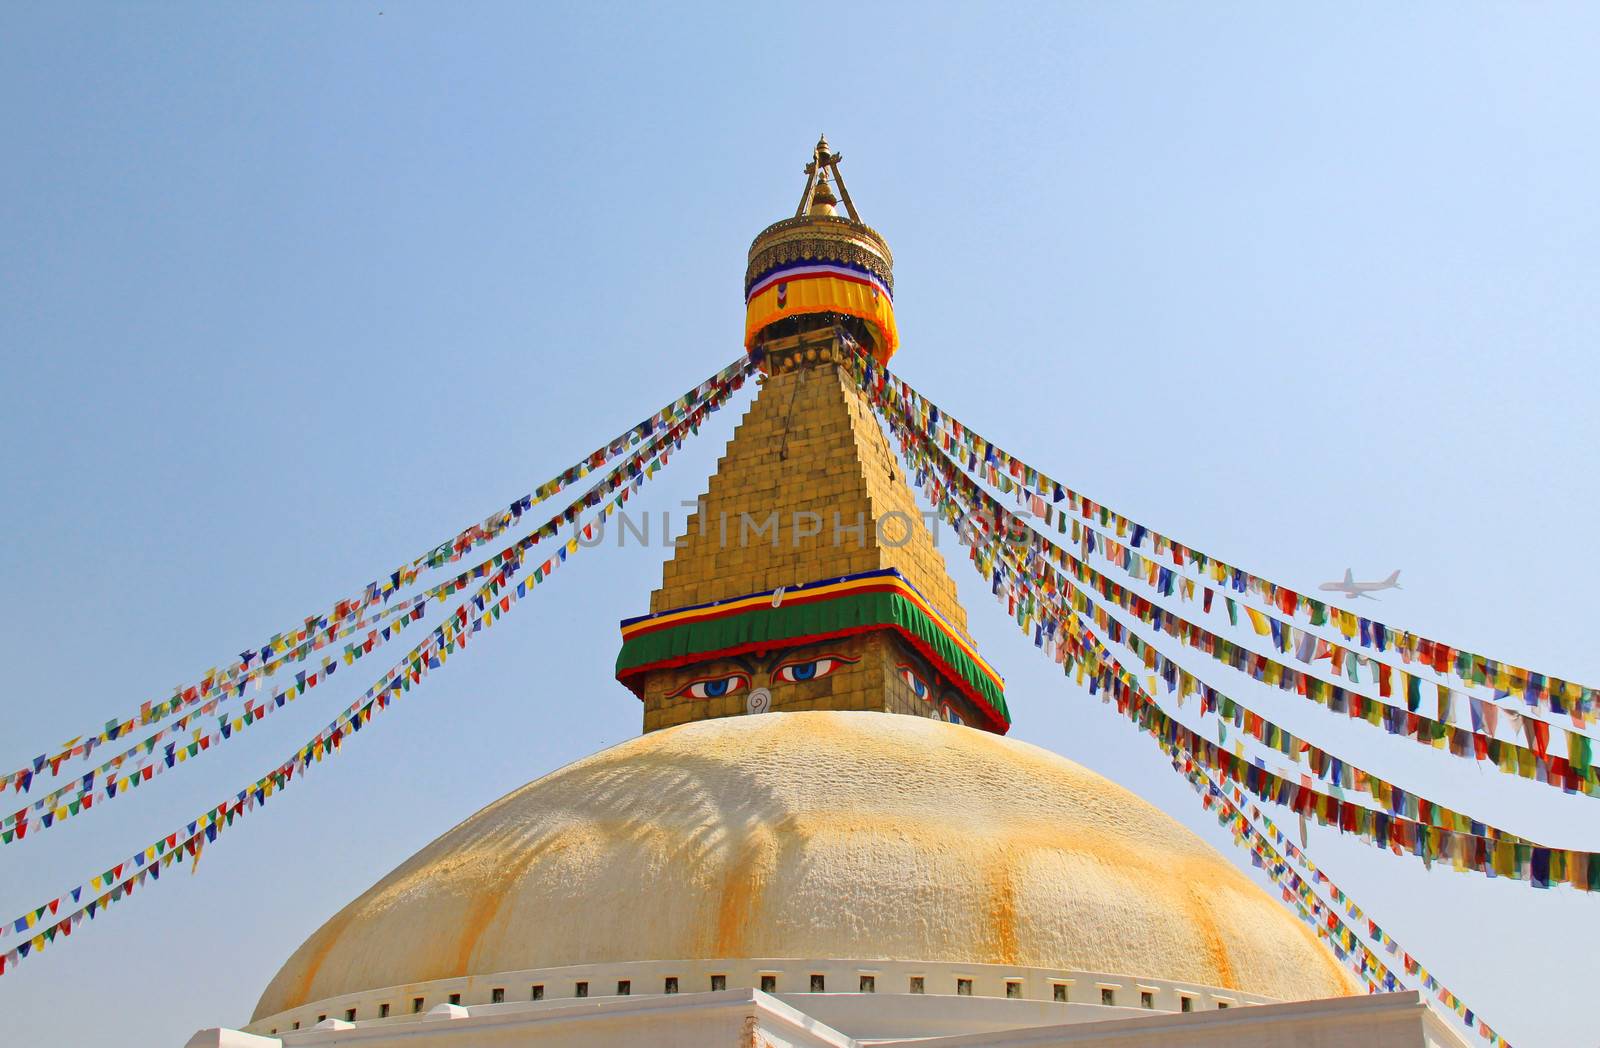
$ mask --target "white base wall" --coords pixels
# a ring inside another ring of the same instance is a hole
[[[1144,1048],[1466,1048],[1466,1042],[1429,1009],[1415,992],[1248,1006],[1183,1013],[999,998],[917,994],[800,994],[777,996],[748,988],[700,993],[516,1002],[467,1006],[439,1005],[425,1013],[354,1022],[330,1017],[316,1026],[268,1036],[223,1029],[200,1030],[186,1048],[435,1048],[598,1048],[633,1044],[655,1048]]]
[[[328,1018],[356,1021],[420,1015],[445,1002],[467,1006],[527,1002],[537,993],[542,1003],[620,996],[624,982],[633,996],[661,995],[672,978],[682,994],[709,992],[720,978],[721,988],[767,990],[804,1009],[816,976],[829,996],[860,994],[863,977],[873,979],[875,995],[909,995],[916,979],[927,996],[958,996],[965,992],[974,1001],[985,999],[1034,1002],[1048,1007],[1033,1011],[1040,1023],[1072,1022],[1078,1011],[1061,1012],[1058,993],[1071,1005],[1093,1005],[1093,1020],[1105,1017],[1100,1010],[1107,997],[1118,1008],[1181,1012],[1186,998],[1193,1012],[1274,1002],[1270,998],[1202,985],[1095,972],[949,962],[807,958],[734,958],[627,962],[522,970],[386,987],[316,1001],[254,1021],[244,1029],[255,1034],[275,1034],[309,1028]],[[581,985],[588,996],[577,996]]]

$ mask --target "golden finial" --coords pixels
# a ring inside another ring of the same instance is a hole
[[[834,205],[842,199],[850,219],[856,222],[861,222],[838,167],[843,154],[830,152],[825,135],[820,135],[811,160],[804,169],[808,177],[804,193],[796,214],[796,218],[808,215],[832,216],[838,214]],[[839,197],[835,198],[828,182],[829,174],[838,187]]]

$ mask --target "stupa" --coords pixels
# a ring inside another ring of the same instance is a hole
[[[465,819],[330,918],[281,966],[243,1030],[203,1029],[190,1046],[722,1045],[726,1046],[1304,1045],[1376,1048],[1461,1043],[1411,993],[1367,996],[1318,939],[1212,848],[1140,798],[1056,754],[1004,737],[1010,723],[1002,678],[977,650],[947,569],[884,434],[845,364],[861,351],[885,362],[897,350],[891,250],[859,218],[826,139],[814,148],[797,213],[763,230],[749,249],[745,343],[763,378],[644,614],[624,619],[616,677],[643,702],[643,734],[536,780]]]

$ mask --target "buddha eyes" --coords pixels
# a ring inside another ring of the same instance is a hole
[[[773,672],[772,679],[776,682],[803,682],[822,678],[835,671],[839,666],[855,663],[858,659],[837,655],[825,655],[813,659],[786,663],[776,668]]]
[[[716,698],[735,693],[749,686],[749,678],[741,672],[722,676],[698,680],[688,684],[668,697],[675,698],[685,696],[698,699]]]
[[[841,666],[856,663],[858,659],[840,655],[830,654],[807,659],[792,661],[780,665],[771,672],[772,683],[797,683],[819,679],[833,673]],[[695,699],[715,699],[747,690],[751,685],[751,678],[741,671],[691,681],[672,694],[668,698],[688,697]]]
[[[930,691],[927,685],[912,669],[909,665],[901,664],[896,667],[900,677],[910,686],[917,697],[926,701],[930,701]]]

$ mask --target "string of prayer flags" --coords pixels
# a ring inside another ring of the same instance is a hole
[[[129,895],[186,855],[197,865],[201,852],[228,828],[310,771],[311,766],[339,752],[342,744],[458,652],[466,649],[475,633],[491,628],[536,586],[585,546],[576,536],[592,537],[594,525],[616,512],[641,485],[667,463],[668,445],[680,446],[684,430],[692,431],[709,408],[702,406],[650,445],[658,452],[649,463],[631,471],[627,485],[597,484],[591,491],[618,492],[604,502],[595,518],[579,528],[574,517],[574,536],[521,580],[514,578],[526,565],[531,542],[520,541],[496,556],[497,567],[484,583],[336,718],[267,774],[186,824],[67,892],[0,925],[0,948],[7,937],[23,937],[17,945],[0,954],[0,976],[77,928],[81,923]],[[461,589],[467,588],[464,575],[456,577]]]
[[[1308,675],[1301,676],[1284,665],[1207,632],[1103,578],[1045,536],[1038,535],[1003,510],[943,452],[929,448],[926,436],[908,428],[903,417],[885,415],[886,419],[912,457],[907,460],[920,475],[935,471],[960,488],[964,496],[981,502],[1008,535],[1033,536],[1046,549],[1046,560],[1068,570],[1082,587],[1096,591],[1143,622],[1254,677],[1295,692],[1322,705],[1433,747],[1448,746],[1453,754],[1492,761],[1503,772],[1549,783],[1572,792],[1580,790],[1594,796],[1600,787],[1590,748],[1577,735],[1570,738],[1567,758],[1538,745],[1538,731],[1530,731],[1530,747],[1502,741],[1482,729],[1470,732],[1416,713],[1415,688],[1409,717],[1386,703]]]
[[[1204,808],[1219,807],[1219,823],[1231,828],[1236,844],[1249,849],[1255,862],[1282,891],[1281,897],[1374,992],[1401,990],[1400,980],[1358,935],[1326,904],[1244,816],[1240,807],[1229,803],[1227,797],[1183,743],[1165,733],[1154,732],[1150,735],[1168,755],[1173,765],[1201,796]],[[994,556],[1010,556],[1009,544],[959,526],[971,516],[947,497],[931,499],[972,544],[976,555],[980,544],[988,544]],[[1423,984],[1436,991],[1439,998],[1492,1045],[1503,1046],[1505,1041],[1458,999],[1430,978]],[[1110,665],[1126,680],[1134,680],[1101,648]],[[1016,599],[1015,593],[996,590],[996,598],[1010,602]],[[1370,937],[1375,939],[1384,933],[1368,920]],[[1408,973],[1422,970],[1405,954]],[[1040,642],[1045,628],[1037,627],[1036,646],[1049,648]],[[1324,877],[1338,899],[1349,899]],[[1100,677],[1097,669],[1090,682],[1091,693],[1097,689],[1094,681]],[[1243,803],[1243,794],[1235,784],[1233,794]],[[1065,630],[1061,630],[1064,645],[1057,648],[1059,662],[1064,648]],[[1394,940],[1386,936],[1379,940],[1392,948]],[[981,574],[989,575],[988,567],[981,567]],[[1072,673],[1071,662],[1066,663],[1066,672]],[[1351,919],[1361,919],[1357,910]],[[1027,621],[1020,621],[1026,633]]]
[[[1192,761],[1254,795],[1397,854],[1411,853],[1427,863],[1450,862],[1455,869],[1525,881],[1540,889],[1564,882],[1581,891],[1600,890],[1600,858],[1590,852],[1542,847],[1522,838],[1485,836],[1482,823],[1470,823],[1467,831],[1367,808],[1328,794],[1303,781],[1296,783],[1214,743],[1175,720],[1160,707],[1136,677],[1122,669],[1088,629],[1068,634],[1069,659],[1079,661],[1096,681],[1090,691],[1102,689],[1117,702],[1119,710],[1154,740],[1181,748]]]
[[[157,752],[158,734],[28,806],[0,818],[0,845],[23,839],[36,827],[46,828],[91,809],[228,740],[337,672],[338,660],[328,660],[319,672],[296,674],[295,681],[263,702],[248,701],[244,715],[220,718],[215,730],[193,729],[193,737],[185,741],[174,740]],[[655,473],[669,452],[710,413],[718,409],[742,384],[742,376],[716,390],[668,428],[658,428],[652,437],[558,513],[507,549],[411,598],[408,615],[370,634],[361,645],[347,645],[342,659],[346,666],[369,653],[404,626],[421,618],[423,604],[465,588],[471,582],[499,570],[507,559],[518,557],[541,541],[558,536],[561,528],[613,491],[623,487],[623,502],[630,495],[626,485],[637,485]],[[130,758],[139,760],[136,767],[124,770],[121,763]],[[197,715],[215,713],[215,707],[208,702]]]
[[[1545,887],[1553,878],[1586,890],[1593,879],[1600,880],[1600,865],[1590,853],[1543,848],[1513,835],[1490,837],[1488,827],[1452,812],[1446,825],[1443,810],[1418,804],[1418,817],[1369,809],[1316,789],[1306,778],[1298,784],[1223,749],[1169,717],[1134,675],[1125,672],[1094,636],[1079,609],[1057,598],[1071,587],[1037,588],[1017,566],[1014,544],[1001,539],[1012,534],[1000,516],[993,534],[971,527],[971,520],[983,521],[980,509],[981,489],[967,483],[957,493],[948,488],[927,491],[931,501],[958,529],[973,548],[972,561],[997,598],[1015,613],[1020,629],[1035,632],[1039,647],[1047,636],[1066,672],[1076,667],[1081,684],[1087,671],[1091,693],[1101,690],[1116,699],[1119,710],[1158,741],[1180,742],[1208,767],[1229,779],[1247,784],[1250,791],[1394,852],[1408,849],[1428,862],[1447,856],[1460,868],[1472,868],[1491,876],[1514,876]],[[892,418],[886,419],[899,436],[909,472],[927,483],[940,471],[953,482],[962,475],[949,464],[919,456],[919,445]],[[1170,692],[1182,683],[1173,665],[1161,668]],[[1041,583],[1054,583],[1055,576],[1041,572]],[[1145,669],[1156,669],[1156,664],[1146,656]],[[973,499],[965,506],[958,501],[957,495]]]
[[[1036,591],[1037,572],[1031,580],[1021,564],[1002,552],[1007,567],[1017,574],[1018,585],[1027,588],[1039,607],[1064,618],[1073,613],[1092,621],[1102,634],[1122,646],[1162,679],[1176,682],[1178,703],[1191,694],[1200,696],[1200,714],[1219,717],[1219,742],[1226,739],[1226,722],[1264,747],[1283,755],[1297,764],[1303,759],[1316,777],[1338,788],[1367,793],[1392,814],[1516,844],[1533,843],[1395,785],[1343,757],[1331,753],[1302,738],[1189,673],[1069,583],[1051,592]]]
[[[1282,653],[1291,653],[1304,664],[1327,658],[1334,667],[1342,664],[1350,681],[1361,683],[1358,667],[1368,667],[1368,682],[1377,682],[1381,695],[1387,695],[1395,675],[1419,688],[1424,679],[1374,654],[1357,655],[1354,650],[1334,644],[1269,613],[1237,602],[1231,597],[1223,597],[1230,625],[1238,626],[1241,605],[1256,636],[1270,636],[1272,646]],[[1138,581],[1152,585],[1164,596],[1174,595],[1172,570],[1145,559],[1128,546],[1074,519],[1071,524],[1074,533],[1084,532],[1089,540],[1079,546]],[[1331,622],[1346,638],[1378,636],[1380,650],[1384,650],[1382,628],[1340,608],[1329,607]],[[1576,732],[1566,732],[1572,748],[1592,753],[1594,739]],[[1435,683],[1445,710],[1454,704],[1456,696],[1447,686]],[[1470,697],[1473,710],[1499,711],[1493,700]],[[1414,668],[1432,667],[1389,644],[1389,650],[1399,650],[1401,661]],[[1175,587],[1185,600],[1193,598],[1194,580],[1185,579],[1186,586]],[[1587,720],[1575,708],[1570,711],[1576,724],[1587,727]],[[1550,725],[1522,712],[1523,719],[1545,725],[1539,731],[1550,731]],[[1212,591],[1207,587],[1204,610],[1210,612]],[[1442,715],[1439,719],[1447,724],[1451,718]],[[1497,692],[1497,698],[1510,696]]]
[[[1580,728],[1596,714],[1597,688],[1498,660],[1346,612],[1249,572],[1163,534],[1086,497],[987,440],[885,368],[864,357],[857,360],[856,373],[862,388],[880,397],[888,397],[903,405],[908,417],[941,449],[964,458],[969,469],[1006,493],[1015,492],[1060,518],[1063,527],[1067,517],[1100,525],[1138,552],[1148,541],[1151,560],[1169,560],[1175,569],[1192,567],[1214,583],[1251,596],[1271,607],[1316,626],[1328,625],[1331,614],[1346,638],[1381,652],[1392,646],[1408,661],[1415,659],[1470,686],[1521,697],[1527,706],[1553,715],[1570,714]]]
[[[1347,765],[1342,772],[1355,780],[1344,779],[1335,768],[1335,789],[1341,782],[1371,792],[1375,799],[1389,798],[1391,812],[1374,811],[1317,789],[1306,775],[1295,782],[1214,743],[1172,719],[1134,675],[1125,673],[1089,630],[1078,632],[1069,627],[1064,642],[1068,647],[1068,660],[1081,663],[1092,678],[1106,670],[1119,679],[1099,681],[1098,686],[1116,699],[1120,711],[1156,739],[1182,746],[1194,761],[1272,802],[1396,853],[1409,851],[1428,862],[1449,860],[1459,869],[1526,880],[1540,888],[1562,880],[1583,891],[1600,887],[1600,861],[1591,853],[1545,848],[1383,783],[1363,782],[1364,773]],[[1274,748],[1282,748],[1280,739],[1260,728],[1261,719],[1252,713],[1244,718],[1247,732]]]
[[[466,646],[468,636],[480,628],[485,613],[469,614],[466,609],[479,598],[464,600],[449,618],[393,666],[344,711],[273,770],[225,801],[200,813],[183,828],[170,833],[75,888],[0,925],[0,944],[10,932],[25,936],[49,916],[42,929],[4,954],[0,973],[32,953],[42,952],[59,934],[67,935],[82,922],[134,892],[149,876],[159,880],[162,871],[186,855],[197,865],[201,852],[238,819],[255,810],[309,771],[310,766],[339,751],[346,740],[423,678],[431,667],[442,666],[447,653]],[[516,569],[514,565],[480,589],[479,596],[498,591]],[[58,910],[68,898],[78,907],[62,916]]]
[[[1398,978],[1369,950],[1363,951],[1360,939],[1308,889],[1302,880],[1287,864],[1280,861],[1263,841],[1250,835],[1248,831],[1207,789],[1208,784],[1198,772],[1189,771],[1183,776],[1201,797],[1202,806],[1207,810],[1218,808],[1217,823],[1230,830],[1235,845],[1246,850],[1251,855],[1253,867],[1263,871],[1280,890],[1279,897],[1334,953],[1338,959],[1351,969],[1372,994],[1400,988]],[[1179,768],[1179,759],[1174,757],[1174,767]]]
[[[1357,973],[1375,989],[1399,989],[1399,982],[1380,960],[1328,909],[1258,834],[1252,834],[1251,852],[1276,883],[1290,882],[1283,892],[1285,902],[1295,905],[1301,915],[1343,960],[1350,962]],[[990,575],[990,565],[978,548],[990,537],[975,534],[968,524],[974,515],[957,506],[944,492],[929,491],[930,499],[953,524],[964,541],[973,543],[973,562],[987,579]],[[1179,771],[1186,771],[1185,778],[1201,793],[1207,809],[1221,798],[1220,790],[1208,778],[1204,789],[1192,761],[1186,762],[1178,746],[1163,744]],[[1067,662],[1064,644],[1057,642],[1066,634],[1060,623],[1047,621],[1034,625],[1036,645],[1048,651],[1054,647],[1057,662]],[[919,468],[902,433],[902,453],[920,484],[932,480],[927,470]],[[1475,1015],[1446,991],[1440,990],[1441,999],[1452,1005],[1470,1029]],[[1476,1030],[1494,1046],[1506,1044],[1502,1038],[1479,1019]],[[995,596],[1013,605],[1018,603],[1015,592],[1001,593],[999,576],[995,576]],[[1033,619],[1019,612],[1019,624],[1026,630]],[[995,541],[990,544],[998,550],[1014,549],[1014,545]],[[1245,831],[1235,827],[1235,838],[1238,842]],[[1307,899],[1313,909],[1307,913]]]
[[[359,619],[373,606],[384,606],[416,581],[421,571],[454,562],[521,521],[536,502],[542,502],[665,429],[678,428],[714,398],[720,400],[740,387],[754,365],[743,353],[738,359],[667,405],[498,512],[363,588],[359,595],[335,602],[329,611],[307,617],[299,625],[274,635],[258,648],[241,652],[237,661],[221,669],[211,668],[195,683],[175,688],[172,696],[143,703],[137,712],[108,720],[100,730],[73,739],[10,773],[0,774],[0,791],[26,792],[47,767],[54,776],[71,759],[88,757],[98,747],[121,739],[188,708],[206,703],[215,695],[233,691],[262,675],[266,664],[283,665],[286,653],[319,649],[319,640],[350,620]]]
[[[1325,751],[1194,676],[1104,610],[1063,575],[1046,575],[1055,571],[1048,561],[1038,557],[1031,573],[1016,556],[1014,543],[995,546],[1003,571],[1011,573],[1036,612],[1049,612],[1058,620],[1076,614],[1092,621],[1104,635],[1128,649],[1147,669],[1154,670],[1161,679],[1175,683],[1179,706],[1188,695],[1199,694],[1201,715],[1216,715],[1265,747],[1282,754],[1298,764],[1303,757],[1315,776],[1337,787],[1366,792],[1393,814],[1517,844],[1530,842],[1392,784],[1346,759]],[[935,506],[954,504],[946,491],[928,473],[926,493]],[[1219,725],[1219,741],[1226,739],[1226,730]],[[1000,533],[1009,533],[1003,524]]]
[[[1315,919],[1312,926],[1340,959],[1350,964],[1375,992],[1392,991],[1404,988],[1394,974],[1297,873],[1283,855],[1295,855],[1312,874],[1313,882],[1324,885],[1354,921],[1365,921],[1368,938],[1380,942],[1391,957],[1401,952],[1406,972],[1419,977],[1425,987],[1490,1045],[1510,1048],[1509,1043],[1458,998],[1436,980],[1356,906],[1353,900],[1311,863],[1303,848],[1297,849],[1251,804],[1252,815],[1266,822],[1283,854],[1279,853],[1244,813],[1246,797],[1236,785],[1225,791],[1179,745],[1162,745],[1174,767],[1201,797],[1203,808],[1218,808],[1218,824],[1231,829],[1235,844],[1251,851],[1253,864],[1283,889],[1281,899],[1296,906],[1304,921],[1308,910]]]
[[[1174,749],[1168,751],[1174,766],[1202,798],[1202,807],[1217,809],[1218,824],[1230,829],[1236,842],[1267,862],[1258,864],[1281,887],[1286,887],[1284,899],[1310,900],[1309,906],[1321,925],[1329,927],[1345,926],[1342,943],[1356,942],[1371,958],[1373,972],[1388,975],[1376,981],[1380,991],[1392,991],[1404,988],[1395,975],[1316,892],[1313,885],[1322,886],[1358,928],[1364,926],[1367,940],[1377,941],[1391,958],[1401,957],[1405,973],[1413,976],[1472,1031],[1497,1048],[1510,1048],[1510,1044],[1459,998],[1440,983],[1357,906],[1352,899],[1313,864],[1302,848],[1295,847],[1237,787],[1223,788]],[[1295,869],[1296,863],[1312,877],[1309,885]],[[1263,833],[1257,823],[1267,826],[1267,833]]]
[[[1115,701],[1119,712],[1160,745],[1179,746],[1195,763],[1224,778],[1242,785],[1254,794],[1400,855],[1408,851],[1428,862],[1448,859],[1459,869],[1526,880],[1541,888],[1563,881],[1581,890],[1600,888],[1600,859],[1588,852],[1544,848],[1515,836],[1489,837],[1485,826],[1450,813],[1466,825],[1443,825],[1443,809],[1428,808],[1423,819],[1369,809],[1316,789],[1309,781],[1292,782],[1199,735],[1169,715],[1135,675],[1125,670],[1096,637],[1078,611],[1042,600],[1014,573],[1010,550],[993,536],[966,531],[974,552],[973,562],[983,577],[994,580],[997,601],[1022,603],[1030,612],[1017,618],[1025,633],[1034,630],[1034,612],[1047,612],[1038,620],[1039,635],[1049,637],[1065,673],[1087,683],[1090,692]],[[976,507],[960,507],[949,497],[933,500],[949,520],[969,515]]]
[[[46,828],[126,792],[238,734],[332,676],[339,668],[340,658],[325,659],[317,671],[296,673],[294,681],[264,700],[245,699],[242,712],[234,713],[229,700],[245,696],[244,679],[234,688],[216,694],[198,708],[184,714],[98,766],[79,775],[21,809],[0,817],[0,844],[26,837],[30,826]],[[424,616],[427,601],[455,590],[453,580],[384,610],[381,615],[345,624],[334,639],[369,628],[369,636],[359,645],[346,644],[343,661],[346,666]],[[217,719],[209,733],[201,724],[213,716]]]
[[[754,366],[746,355],[731,363],[646,419],[595,450],[588,456],[483,521],[466,529],[412,561],[411,567],[423,566],[434,567],[457,560],[467,552],[490,541],[517,522],[535,503],[544,501],[635,445],[654,436],[664,427],[676,427],[695,411],[700,402],[731,387],[736,390]]]
[[[45,828],[138,787],[143,783],[222,744],[332,677],[342,665],[348,667],[424,617],[428,602],[456,592],[470,580],[488,574],[488,560],[471,571],[432,586],[416,596],[386,608],[379,615],[345,624],[332,639],[341,639],[366,628],[367,636],[358,643],[345,643],[342,654],[324,660],[317,671],[296,673],[294,681],[265,699],[247,699],[240,714],[223,709],[230,699],[244,696],[242,685],[207,701],[96,768],[78,776],[19,811],[0,817],[0,844],[26,837],[30,826]],[[217,719],[209,732],[203,727],[189,728],[214,715]],[[187,739],[178,737],[190,730]]]
[[[1078,557],[1010,514],[903,412],[887,399],[873,397],[874,405],[894,433],[914,475],[938,474],[969,503],[975,519],[992,519],[1014,544],[1018,535],[1039,546],[1045,565],[1154,629],[1247,676],[1402,737],[1470,759],[1491,762],[1500,772],[1546,783],[1566,791],[1600,797],[1600,771],[1583,736],[1570,736],[1565,755],[1548,746],[1548,735],[1529,727],[1527,745],[1502,740],[1483,730],[1468,729],[1419,713],[1413,701],[1406,709],[1331,681],[1239,645],[1175,614],[1100,574]]]
[[[1270,636],[1274,648],[1285,653],[1292,651],[1303,664],[1327,657],[1336,673],[1342,668],[1351,683],[1360,683],[1357,665],[1369,663],[1376,667],[1380,697],[1387,697],[1395,674],[1417,686],[1419,679],[1370,655],[1357,656],[1354,650],[1331,645],[1275,617],[1246,608],[1257,636]],[[1192,594],[1193,580],[1185,587],[1175,587],[1170,569],[1159,566],[1073,518],[1072,533],[1085,558],[1098,551],[1112,563],[1126,568],[1131,575],[1156,587],[1159,593],[1170,597],[1175,589]],[[908,427],[921,432],[930,444],[943,450],[950,440],[936,441],[912,414],[906,402],[898,398],[896,385],[869,382],[858,373],[858,378],[880,408],[896,408]],[[1568,763],[1586,772],[1593,764],[1594,739],[1574,732],[1566,732],[1564,750],[1568,752]],[[1549,724],[1522,713],[1520,722],[1531,722],[1532,728],[1526,728],[1530,747],[1541,754],[1548,750]],[[1349,614],[1339,626],[1345,637],[1357,636],[1357,618]],[[1382,626],[1361,620],[1361,636],[1376,635],[1382,647]],[[1230,623],[1237,626],[1239,605],[1231,598],[1225,598]],[[1492,719],[1499,708],[1478,699],[1473,707],[1474,712],[1486,710]],[[1033,530],[1019,520],[1013,529],[1020,535]],[[1494,737],[1492,725],[1487,731],[1475,724],[1474,732]],[[1211,609],[1211,589],[1206,589],[1205,611]],[[1058,518],[1058,530],[1065,531],[1067,516]],[[1251,649],[1240,645],[1241,657],[1250,655]],[[1538,778],[1537,768],[1529,767],[1529,777]],[[1566,788],[1559,776],[1550,782]],[[1132,537],[1138,539],[1143,529],[1136,527]],[[1574,709],[1574,720],[1582,725],[1583,720]],[[1334,617],[1348,614],[1333,608]],[[1478,760],[1488,755],[1476,749]],[[1437,723],[1450,724],[1442,716]]]
[[[1476,1021],[1477,1032],[1492,1044],[1505,1044],[1504,1040],[1479,1018],[1456,995],[1443,985],[1386,931],[1380,926],[1312,860],[1302,847],[1298,847],[1281,832],[1267,815],[1254,805],[1236,786],[1229,790],[1232,799],[1241,812],[1248,806],[1250,819],[1264,827],[1266,832],[1282,851],[1310,875],[1314,884],[1321,886],[1350,919],[1365,927],[1368,938],[1379,943],[1391,957],[1401,956],[1407,974],[1416,977],[1429,992],[1446,1005],[1471,1029]]]
[[[1262,870],[1280,889],[1281,900],[1296,907],[1301,917],[1318,935],[1368,986],[1371,992],[1387,992],[1402,989],[1400,981],[1388,967],[1272,846],[1229,800],[1227,794],[1202,769],[1189,762],[1178,748],[1163,747],[1173,765],[1201,798],[1202,807],[1207,811],[1216,810],[1218,825],[1230,830],[1235,845],[1251,852],[1254,867]]]

